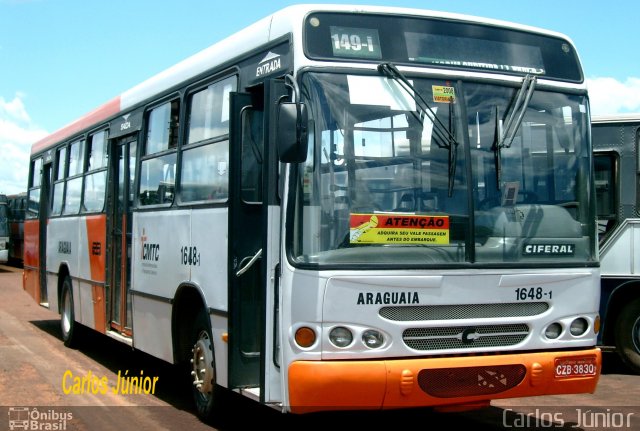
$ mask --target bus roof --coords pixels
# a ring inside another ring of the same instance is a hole
[[[477,23],[537,33],[564,39],[573,46],[572,41],[564,34],[529,26],[498,20],[467,15],[420,9],[393,7],[356,5],[302,4],[286,7],[266,17],[178,63],[128,90],[90,112],[33,144],[30,154],[36,154],[91,128],[96,127],[121,113],[124,114],[139,105],[187,80],[191,79],[233,59],[238,53],[238,47],[242,47],[244,51],[249,51],[289,33],[300,33],[303,25],[298,25],[309,12],[326,11],[403,15],[408,16],[419,16]]]

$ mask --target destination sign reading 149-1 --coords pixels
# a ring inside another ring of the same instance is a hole
[[[330,27],[333,51],[333,55],[337,57],[344,57],[368,59],[381,59],[381,53],[378,33],[376,29],[371,29],[331,26]]]

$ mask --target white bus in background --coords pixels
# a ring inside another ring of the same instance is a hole
[[[595,391],[602,359],[597,347],[599,279],[588,96],[575,46],[562,34],[493,20],[422,10],[356,6],[295,6],[279,11],[137,86],[33,146],[25,227],[25,288],[39,302],[60,313],[64,343],[72,345],[82,324],[166,361],[186,366],[199,416],[208,419],[216,409],[216,396],[223,387],[287,412],[300,413],[325,410],[488,405],[491,399]]]
[[[600,116],[592,118],[592,130],[596,183],[597,212],[599,228],[602,286],[600,310],[603,324],[600,340],[604,346],[613,347],[627,366],[636,373],[640,374],[640,190],[638,182],[640,145],[640,114]]]

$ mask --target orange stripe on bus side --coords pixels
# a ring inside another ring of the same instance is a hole
[[[105,282],[106,230],[106,214],[94,216],[89,216],[86,218],[87,238],[88,243],[87,248],[89,259],[91,275],[91,279],[97,281]],[[105,291],[104,286],[98,285],[92,285],[92,296],[94,307],[94,324],[96,330],[104,333],[106,330],[106,318]]]

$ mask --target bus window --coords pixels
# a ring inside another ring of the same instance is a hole
[[[181,198],[183,202],[209,201],[220,202],[226,201],[228,197],[228,161],[229,157],[228,140],[218,142],[186,150],[182,154]]]
[[[53,198],[51,204],[51,215],[60,215],[62,212],[65,184],[66,151],[66,147],[62,147],[56,151],[56,167],[55,172]]]
[[[177,135],[179,124],[179,101],[172,101],[164,104],[153,109],[148,116],[148,122],[146,148],[146,154],[151,154],[177,147]]]
[[[236,89],[236,77],[230,77],[213,84],[191,96],[188,121],[188,144],[200,142],[217,137],[228,134],[229,126],[229,94]]]
[[[106,141],[106,131],[102,131],[91,136],[88,147],[88,166],[87,171],[92,171],[97,169],[107,167],[107,154],[105,145]]]
[[[78,178],[71,179],[67,181],[67,186],[64,206],[63,211],[63,215],[77,214],[80,209],[80,205],[82,185],[82,177],[76,177]]]
[[[148,123],[145,149],[144,154],[152,157],[144,159],[141,164],[139,196],[140,204],[144,206],[148,205],[169,204],[173,202],[175,182],[175,175],[177,155],[175,152],[156,156],[154,154],[177,148],[177,143],[179,120],[179,101],[172,101],[159,106],[151,110],[148,115]]]
[[[206,144],[195,147],[189,146],[185,148],[182,154],[181,179],[180,189],[182,202],[195,202],[202,201],[225,202],[228,197],[228,188],[229,140],[224,138],[229,134],[229,96],[231,91],[235,91],[237,78],[233,76],[212,84],[205,88],[196,92],[189,97],[187,144]]]
[[[69,164],[68,176],[71,177],[82,173],[83,162],[84,148],[84,140],[79,140],[74,142],[70,145]]]
[[[147,205],[170,204],[173,200],[173,195],[175,179],[176,154],[172,153],[166,155],[143,160],[141,165],[140,180],[139,197],[141,205]]]
[[[616,192],[617,186],[615,182],[614,170],[615,162],[615,156],[613,153],[601,154],[594,154],[595,180],[598,227],[598,236],[601,241],[615,225],[617,217],[617,210],[615,202]]]
[[[84,184],[84,210],[87,212],[97,212],[102,210],[105,201],[107,154],[105,145],[106,131],[101,131],[91,136],[88,146],[88,162],[87,169],[88,173],[86,176]]]
[[[37,158],[31,162],[30,180],[29,181],[30,187],[28,199],[27,218],[37,218],[39,213],[40,201],[40,190],[42,170],[42,158]]]

